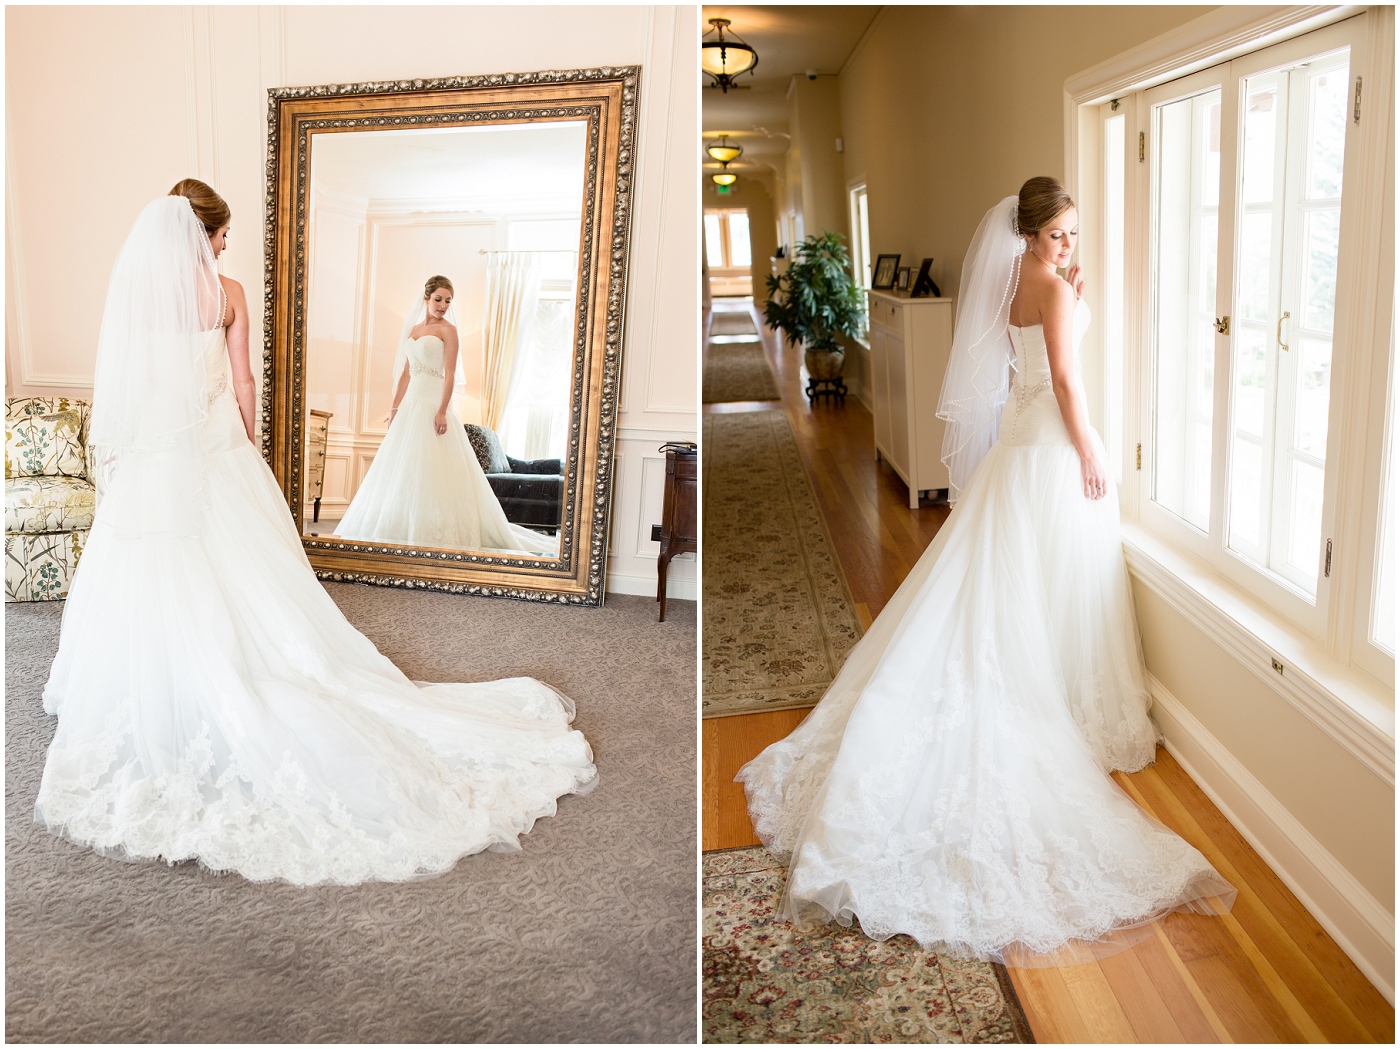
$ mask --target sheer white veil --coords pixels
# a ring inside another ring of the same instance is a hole
[[[425,320],[427,300],[426,296],[420,294],[412,305],[406,310],[391,375],[390,395],[391,400],[407,362],[407,347],[412,329]],[[459,393],[466,381],[463,360],[460,328],[458,328],[454,302],[450,304],[443,319],[458,329],[459,344],[454,377],[454,387]]]
[[[1016,232],[1017,195],[1002,199],[983,217],[965,257],[958,291],[955,333],[936,415],[946,421],[941,456],[950,471],[949,503],[955,502],[998,437],[1001,413],[1009,391],[1009,367],[1015,359],[1008,332],[1010,306],[1016,291],[1026,241]]]
[[[223,322],[225,300],[208,234],[184,196],[167,196],[154,200],[141,211],[114,264],[97,345],[90,441],[98,451],[98,471],[107,481],[101,517],[124,535],[194,535],[204,507],[199,497],[203,482],[201,426],[208,413],[205,354],[209,335]]]

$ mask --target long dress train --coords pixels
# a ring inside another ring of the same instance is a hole
[[[65,607],[60,645],[44,694],[45,710],[60,717],[39,790],[35,817],[55,833],[119,858],[196,859],[207,868],[304,885],[406,879],[444,871],[463,855],[486,849],[511,850],[539,817],[554,814],[558,796],[589,791],[597,779],[589,744],[571,723],[574,703],[537,679],[522,677],[468,684],[413,683],[348,623],[313,575],[272,474],[244,433],[229,376],[223,328],[207,335],[208,415],[202,430],[205,505],[195,533],[159,542],[116,534],[99,511]],[[118,466],[112,489],[136,481]]]
[[[438,336],[428,335],[406,343],[410,382],[393,421],[335,534],[341,538],[463,550],[493,550],[558,555],[558,540],[509,522],[478,461],[463,427],[449,408],[447,432],[439,436],[434,429],[434,419],[441,401],[444,378],[444,344]]]
[[[1121,543],[1116,490],[1096,502],[1083,496],[1080,465],[1052,389],[1042,327],[1010,328],[1018,366],[999,437],[933,542],[856,648],[818,706],[789,736],[769,747],[740,771],[754,827],[768,849],[791,863],[782,913],[793,920],[859,920],[866,934],[879,939],[906,932],[927,947],[983,955],[1016,964],[1041,964],[1060,946],[1095,942],[1183,907],[1213,914],[1212,896],[1228,905],[1235,893],[1196,849],[1144,813],[1106,774],[1111,769],[1135,771],[1154,761],[1156,738]],[[1081,301],[1075,316],[1075,355],[1090,315]]]

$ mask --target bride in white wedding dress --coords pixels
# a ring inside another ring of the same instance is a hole
[[[209,869],[303,885],[406,879],[440,873],[471,852],[516,849],[537,818],[554,814],[559,795],[588,792],[597,780],[589,743],[571,726],[574,704],[541,681],[523,677],[469,684],[413,683],[347,622],[312,573],[276,482],[251,442],[256,395],[248,358],[248,311],[242,288],[214,269],[228,229],[229,207],[208,186],[188,179],[143,210],[114,266],[99,342],[91,436],[109,480],[64,611],[59,650],[43,695],[45,710],[59,718],[39,788],[35,817],[56,834],[120,859],[196,860]]]
[[[1213,913],[1232,904],[1235,891],[1196,849],[1143,812],[1108,776],[1110,770],[1136,771],[1154,762],[1157,741],[1120,539],[1117,492],[1102,467],[1104,447],[1086,419],[1077,348],[1090,320],[1075,266],[1066,282],[1055,268],[1068,265],[1077,231],[1074,203],[1055,179],[1036,178],[987,213],[965,258],[953,347],[940,406],[955,510],[849,658],[824,698],[798,728],[740,769],[753,824],[764,845],[790,865],[781,913],[790,920],[853,921],[876,940],[909,933],[923,945],[1023,965],[1058,964],[1128,945],[1154,920],[1178,908]]]
[[[335,533],[339,538],[387,542],[446,549],[519,552],[558,555],[558,540],[509,522],[476,457],[460,419],[451,406],[455,379],[460,375],[458,333],[450,313],[454,287],[446,277],[436,275],[427,281],[423,298],[406,320],[393,370],[395,392],[387,432]]]

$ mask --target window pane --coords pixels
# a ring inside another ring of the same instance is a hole
[[[721,218],[717,213],[704,214],[704,222],[706,249],[708,266],[712,269],[724,269],[723,236]]]
[[[1296,391],[1293,446],[1297,450],[1316,457],[1320,460],[1325,459],[1329,405],[1331,350],[1330,340],[1303,337],[1298,339],[1295,347],[1299,354]]]
[[[1348,104],[1349,67],[1343,67],[1311,76],[1309,84],[1310,122],[1310,137],[1308,157],[1308,198],[1313,199],[1338,197],[1341,193],[1344,149]]]
[[[1271,265],[1273,226],[1272,209],[1246,212],[1241,219],[1239,254],[1239,300],[1236,313],[1239,320],[1267,323],[1270,319]]]
[[[861,257],[861,287],[871,287],[871,209],[869,209],[869,198],[865,193],[865,189],[863,185],[855,193],[855,208],[860,225],[856,235],[860,239]]]
[[[1320,210],[1308,210],[1304,220],[1305,266],[1306,270],[1303,285],[1304,300],[1303,323],[1307,328],[1330,333],[1333,328],[1333,306],[1335,298],[1340,216],[1340,207]]]
[[[1271,203],[1274,199],[1275,144],[1277,121],[1278,88],[1276,84],[1267,84],[1256,90],[1251,80],[1247,95],[1245,119],[1245,152],[1242,185],[1244,203]]]
[[[1237,438],[1233,448],[1231,483],[1231,514],[1230,531],[1232,548],[1242,543],[1257,547],[1259,543],[1259,527],[1262,498],[1262,449],[1258,443],[1242,438]]]
[[[749,230],[749,220],[746,212],[732,212],[729,216],[729,226],[731,261],[732,266],[741,268],[751,266],[751,250]]]
[[[1234,423],[1237,431],[1246,433],[1259,440],[1264,436],[1266,419],[1267,375],[1266,342],[1263,330],[1242,328],[1234,339],[1236,346],[1234,405]]]
[[[1318,571],[1318,560],[1323,497],[1323,471],[1315,465],[1295,460],[1293,464],[1292,488],[1289,509],[1288,564],[1315,581]]]
[[[1105,346],[1106,430],[1105,437],[1111,470],[1118,483],[1122,484],[1123,434],[1123,281],[1124,259],[1124,157],[1125,114],[1107,117],[1104,126],[1105,178],[1104,185],[1105,217],[1104,295],[1105,307],[1104,332]]]
[[[1156,108],[1156,236],[1154,267],[1156,319],[1154,344],[1154,500],[1202,530],[1209,525],[1213,390],[1216,230],[1220,164],[1219,142],[1220,90],[1216,90]]]

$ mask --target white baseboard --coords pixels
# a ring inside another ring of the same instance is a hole
[[[1166,748],[1234,826],[1393,1006],[1394,1002],[1395,922],[1393,914],[1369,893],[1345,867],[1284,807],[1162,683],[1149,673],[1149,685],[1154,702],[1153,713],[1166,738]]]
[[[656,574],[636,575],[611,572],[606,577],[606,592],[611,593],[650,596],[655,596],[657,585]],[[668,577],[667,584],[667,600],[673,599],[693,601],[697,600],[697,580]]]

